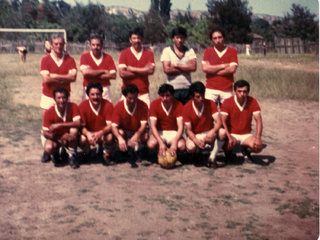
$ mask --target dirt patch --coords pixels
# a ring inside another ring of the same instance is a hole
[[[146,165],[139,163],[138,169],[132,169],[128,163],[111,166],[104,166],[98,161],[82,164],[78,170],[72,170],[69,166],[54,168],[52,163],[40,163],[41,149],[38,132],[23,128],[12,131],[2,129],[0,136],[0,205],[0,225],[1,239],[193,239],[316,239],[319,234],[318,222],[319,194],[319,105],[315,102],[260,100],[264,125],[263,140],[267,147],[261,153],[253,156],[260,164],[243,164],[223,166],[215,170],[189,165],[179,166],[171,170],[164,170],[156,164]],[[239,162],[244,159],[238,154]]]

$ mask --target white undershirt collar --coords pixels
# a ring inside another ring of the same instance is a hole
[[[222,52],[218,51],[216,47],[214,47],[214,48],[216,52],[220,59],[224,54],[225,54],[228,48],[229,47],[225,47],[225,48]]]
[[[103,56],[103,54],[101,51],[101,55],[99,59],[95,58],[95,57],[92,52],[91,50],[90,53],[90,54],[92,58],[98,67],[100,64],[101,64]]]
[[[65,56],[64,52],[61,58],[59,59],[58,57],[58,59],[53,56],[53,53],[50,53],[50,55],[53,60],[57,65],[59,68],[62,64]]]
[[[55,109],[56,113],[58,116],[59,117],[65,122],[66,122],[66,115],[67,111],[67,107],[66,105],[65,111],[63,116],[62,117],[58,109],[56,103],[55,105]]]
[[[89,99],[89,104],[92,110],[95,114],[96,115],[98,115],[99,112],[101,107],[101,101],[98,108],[96,111],[92,104],[90,100]]]
[[[124,106],[128,114],[132,116],[133,115],[135,111],[137,106],[137,102],[136,102],[133,110],[131,113],[130,110],[128,108],[126,98],[124,100]]]
[[[200,117],[202,114],[204,110],[204,104],[202,105],[200,113],[199,111],[195,105],[194,106],[194,102],[192,99],[192,105],[195,112],[198,117]]]
[[[142,55],[143,49],[143,47],[142,47],[140,52],[138,53],[137,54],[135,50],[131,45],[130,49],[133,54],[137,59],[137,60],[141,60],[140,59]]]
[[[237,100],[236,96],[234,96],[234,99],[237,106],[241,112],[242,112],[247,102],[247,97],[245,100],[242,106],[241,107]]]
[[[161,101],[161,105],[163,109],[167,116],[170,114],[173,104],[172,102],[168,110],[168,112],[166,109],[162,102]]]

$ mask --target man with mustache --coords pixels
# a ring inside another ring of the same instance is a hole
[[[100,83],[90,82],[86,89],[86,92],[89,99],[82,101],[79,105],[79,109],[81,117],[81,135],[79,143],[80,147],[83,149],[84,157],[86,161],[90,153],[90,146],[94,146],[97,147],[97,154],[99,157],[103,157],[104,161],[108,164],[110,159],[109,158],[111,149],[114,142],[113,137],[111,130],[111,121],[113,110],[113,106],[111,102],[102,98],[103,89]]]
[[[113,60],[112,56],[106,53],[102,52],[103,46],[103,40],[101,36],[97,34],[92,34],[90,37],[90,51],[83,53],[80,58],[80,70],[83,75],[83,96],[81,100],[88,99],[88,95],[86,93],[86,89],[89,83],[96,82],[100,83],[103,88],[103,98],[111,102],[110,83],[110,79],[116,79],[116,67]]]
[[[132,29],[129,34],[129,40],[132,46],[122,51],[121,52],[119,58],[119,74],[123,81],[122,91],[126,85],[130,83],[134,84],[138,87],[139,93],[139,99],[145,102],[148,106],[150,105],[149,82],[148,76],[154,74],[155,65],[154,56],[151,50],[144,49],[142,46],[143,40],[143,30],[139,28]],[[121,99],[124,99],[124,96],[122,95]]]

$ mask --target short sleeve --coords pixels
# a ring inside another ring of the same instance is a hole
[[[167,61],[171,62],[169,50],[171,49],[167,47],[165,48],[164,48],[160,58],[161,63],[162,62]]]

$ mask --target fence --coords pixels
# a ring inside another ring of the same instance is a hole
[[[250,54],[263,54],[263,45],[267,46],[267,51],[270,52],[282,54],[302,54],[306,53],[319,54],[319,42],[315,42],[303,41],[298,38],[275,38],[274,40],[268,41],[261,39],[254,40],[252,44],[250,44]],[[26,40],[16,41],[18,42],[4,41],[0,41],[0,53],[14,53],[17,46],[25,46],[29,52],[33,52],[40,53],[44,52],[44,42],[30,42]],[[67,51],[71,54],[80,54],[84,52],[89,50],[88,42],[84,43],[67,43]],[[117,44],[110,42],[105,42],[104,45],[104,51],[109,52],[116,51],[118,52],[124,49],[130,45],[130,43],[124,44]],[[167,45],[159,43],[155,45],[146,44],[144,47],[151,49],[156,53],[161,53],[163,49]],[[246,53],[246,44],[228,44],[231,46],[236,48],[239,53]],[[203,53],[205,47],[198,44],[189,44],[188,47],[192,47],[197,53]]]

